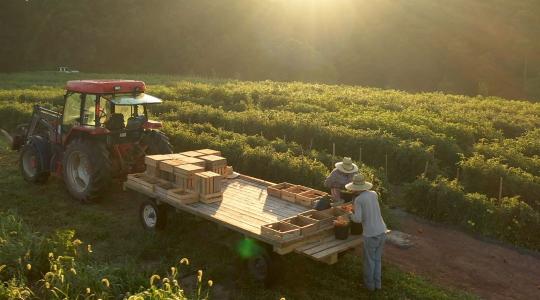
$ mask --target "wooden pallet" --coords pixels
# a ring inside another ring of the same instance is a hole
[[[169,189],[170,190],[179,188],[170,182],[161,182],[163,183],[158,183],[154,185],[154,191],[157,196],[161,199],[166,199],[168,196]]]

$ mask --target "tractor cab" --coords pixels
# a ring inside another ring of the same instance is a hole
[[[67,82],[61,131],[64,143],[74,132],[81,131],[95,135],[109,134],[121,131],[129,131],[147,129],[157,129],[161,127],[161,123],[148,120],[148,105],[159,104],[161,100],[145,93],[145,85],[143,81],[121,80],[79,80]]]

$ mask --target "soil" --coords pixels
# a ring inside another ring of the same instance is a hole
[[[413,236],[414,247],[403,249],[389,243],[385,244],[384,260],[401,268],[402,270],[421,275],[438,284],[468,291],[486,299],[540,299],[540,255],[493,242],[478,239],[468,234],[439,224],[435,224],[405,213],[399,213],[398,218],[401,226],[400,230]],[[361,255],[361,251],[356,249],[355,254]]]

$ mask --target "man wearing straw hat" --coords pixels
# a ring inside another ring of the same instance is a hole
[[[330,188],[332,197],[337,204],[343,202],[341,190],[344,190],[346,184],[351,182],[354,175],[358,173],[358,166],[351,161],[353,160],[349,157],[344,157],[342,162],[335,163],[335,168],[329,175],[326,179],[324,183],[326,187]]]
[[[375,191],[370,190],[373,186],[371,182],[366,182],[363,174],[358,174],[353,177],[352,182],[346,185],[346,189],[359,194],[354,200],[354,211],[351,217],[352,222],[362,223],[363,231],[363,253],[364,283],[367,289],[372,291],[381,289],[381,264],[383,248],[385,242],[387,229],[386,225],[382,217],[377,194]]]

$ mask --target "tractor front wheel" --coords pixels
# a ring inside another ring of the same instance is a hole
[[[47,171],[45,171],[40,161],[40,156],[37,149],[31,144],[27,144],[22,147],[19,160],[19,165],[21,173],[25,181],[32,183],[39,184],[45,183],[49,177],[50,173]]]
[[[64,154],[63,165],[63,175],[65,184],[68,190],[73,197],[83,202],[91,202],[99,198],[106,190],[111,182],[111,177],[112,167],[109,152],[104,143],[89,140],[77,139],[72,142],[68,145]]]

